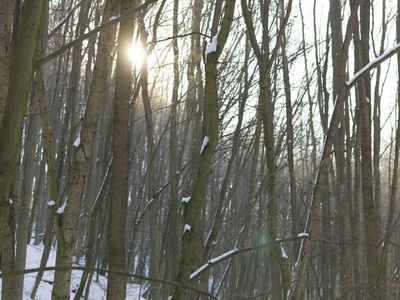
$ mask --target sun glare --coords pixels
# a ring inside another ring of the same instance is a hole
[[[132,45],[129,50],[130,59],[131,59],[133,66],[132,65],[133,69],[135,66],[138,70],[141,66],[141,64],[145,56],[144,53],[143,49],[140,46],[136,45]]]

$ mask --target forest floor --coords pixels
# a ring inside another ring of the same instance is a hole
[[[98,282],[96,282],[96,278],[97,274],[95,273],[90,287],[89,300],[95,300],[106,299],[107,278],[100,275],[98,277]],[[36,295],[35,299],[40,300],[51,299],[52,283],[54,279],[54,271],[46,271],[44,274]],[[27,254],[26,269],[39,268],[40,262],[44,248],[43,243],[36,246],[29,244],[27,247]],[[29,300],[31,292],[34,286],[37,273],[30,273],[25,275],[23,300]],[[127,294],[126,299],[145,299],[139,296],[141,292],[141,286],[136,284],[127,284]],[[71,299],[75,297],[74,291],[78,288],[83,271],[77,270],[72,270],[71,287]],[[52,248],[47,265],[49,267],[55,265],[56,249]],[[81,266],[84,266],[84,259],[81,259]],[[0,281],[0,292],[1,290],[1,279]],[[1,292],[0,294],[0,300],[1,298]]]

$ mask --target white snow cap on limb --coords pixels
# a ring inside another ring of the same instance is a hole
[[[346,85],[350,87],[353,83],[355,81],[363,74],[369,69],[373,67],[374,65],[384,61],[397,51],[400,47],[400,42],[393,47],[385,52],[384,53],[373,60],[371,61],[354,75],[349,81],[346,81]]]
[[[189,224],[185,224],[184,227],[183,234],[187,231],[191,231],[191,226]]]
[[[48,206],[54,206],[55,205],[55,201],[51,200],[48,202]]]
[[[281,245],[282,257],[282,258],[287,259],[288,259],[288,258],[287,254],[286,254],[284,249],[281,243],[280,247]]]
[[[63,205],[57,209],[57,214],[63,214],[66,206],[67,205],[67,201],[65,201]]]
[[[204,149],[207,145],[209,141],[209,137],[207,136],[205,136],[203,140],[202,146],[200,151],[200,155],[202,153]]]
[[[10,197],[9,199],[9,203],[12,204],[13,204],[13,201]]]
[[[74,147],[79,147],[79,146],[81,142],[80,130],[76,139],[73,144]]]
[[[191,199],[191,197],[183,197],[182,200],[182,202],[189,203]]]
[[[206,52],[208,54],[214,52],[218,51],[217,50],[218,40],[219,30],[218,32],[212,39],[212,41]]]
[[[305,232],[301,233],[300,233],[296,236],[299,237],[309,237],[309,234]]]

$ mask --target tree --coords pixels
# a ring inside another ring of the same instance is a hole
[[[185,202],[182,220],[183,228],[180,263],[177,278],[177,283],[186,284],[189,282],[191,270],[193,263],[194,255],[193,251],[195,223],[200,210],[207,184],[207,180],[210,172],[211,159],[214,153],[217,140],[219,122],[218,117],[217,66],[218,59],[221,54],[226,42],[230,29],[233,17],[235,0],[227,0],[224,9],[224,15],[219,33],[214,36],[211,44],[207,51],[206,58],[206,85],[207,105],[208,113],[206,121],[207,126],[206,134],[203,138],[203,144],[200,150],[200,160],[195,180],[193,186],[193,191],[189,201]],[[172,299],[185,299],[188,291],[177,288],[173,295]]]

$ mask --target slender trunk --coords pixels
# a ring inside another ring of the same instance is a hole
[[[338,132],[334,147],[336,176],[337,180],[336,187],[337,211],[339,228],[339,240],[341,244],[340,249],[340,280],[341,294],[344,299],[351,299],[351,275],[349,255],[349,249],[346,244],[347,240],[347,226],[348,222],[346,185],[345,158],[345,146],[344,142],[345,136],[345,122],[344,109],[342,106],[340,110]],[[334,76],[333,81],[333,95],[338,95],[340,84],[346,80],[346,68],[345,70],[346,61],[343,61],[343,45],[341,11],[341,3],[338,1],[331,1],[330,12],[332,35],[332,52],[333,72]]]
[[[393,233],[394,229],[394,217],[396,201],[396,197],[398,188],[399,170],[400,140],[400,97],[397,95],[397,113],[398,111],[397,120],[397,127],[395,144],[393,169],[392,182],[390,193],[389,209],[387,214],[388,218],[386,230],[382,247],[382,252],[381,273],[379,274],[383,289],[386,290],[387,288],[388,265],[389,261],[389,249],[391,242],[391,237]],[[396,25],[397,43],[400,43],[400,21],[397,17]],[[398,73],[400,70],[400,55],[398,52],[397,57],[398,61],[397,66]],[[397,7],[400,8],[400,1],[398,1]],[[378,125],[374,125],[379,127],[379,118],[377,121]],[[400,92],[400,88],[398,85],[398,93]],[[382,43],[383,46],[383,40]],[[375,110],[374,113],[375,116]]]
[[[29,117],[26,123],[26,130],[28,131],[24,153],[24,160],[22,172],[23,172],[20,195],[20,205],[17,214],[17,220],[18,228],[16,234],[16,271],[25,269],[27,243],[29,243],[28,239],[28,228],[30,216],[30,210],[32,198],[33,183],[36,160],[36,153],[37,155],[36,147],[38,143],[40,124],[40,117],[35,115]],[[21,275],[16,277],[16,292],[15,299],[22,299],[24,282],[24,276]],[[30,111],[33,112],[38,108],[38,103],[37,94],[33,93],[34,95],[31,100]]]
[[[294,145],[293,122],[292,104],[291,95],[291,88],[289,76],[289,67],[286,52],[286,38],[284,34],[281,47],[282,49],[282,65],[284,80],[284,86],[286,101],[286,115],[287,147],[288,163],[290,182],[290,192],[291,214],[291,218],[292,226],[291,231],[292,237],[296,237],[299,232],[297,200],[296,191],[296,181],[294,169],[294,156],[293,149]],[[297,257],[299,249],[299,241],[293,241],[292,248],[292,253],[293,257]],[[304,34],[303,36],[303,45],[304,43]]]
[[[10,77],[10,57],[11,53],[9,50],[11,41],[12,27],[12,17],[13,5],[12,1],[2,1],[0,4],[0,65],[2,66],[0,69],[0,125],[2,120],[5,108],[7,96]]]
[[[268,189],[267,212],[267,228],[271,240],[278,238],[276,200],[276,182],[277,168],[275,164],[274,127],[273,128],[274,112],[271,90],[271,77],[270,72],[277,56],[278,51],[291,11],[293,1],[289,1],[285,15],[281,22],[276,43],[272,53],[270,53],[270,45],[268,13],[270,3],[267,1],[261,6],[263,33],[261,48],[258,44],[250,12],[247,6],[247,1],[241,0],[242,11],[249,34],[250,42],[258,62],[260,82],[259,83],[260,96],[262,100],[262,110],[261,115],[263,124],[264,142],[268,172]],[[282,256],[282,248],[277,243],[272,247],[276,257],[276,263],[279,263],[281,274],[281,279],[282,291],[284,299],[288,298],[288,292],[290,289],[290,277],[288,259]],[[280,290],[281,286],[273,286],[273,290]]]
[[[372,174],[372,161],[371,118],[371,110],[370,97],[368,80],[363,77],[358,84],[358,89],[360,97],[360,118],[361,140],[361,178],[364,220],[366,247],[366,253],[368,268],[368,277],[369,295],[370,299],[381,299],[386,297],[386,288],[382,288],[381,283],[379,249],[379,235],[376,226],[376,211],[374,201]],[[365,64],[364,59],[369,59],[364,57],[365,47],[370,47],[362,41],[363,34],[360,38],[358,27],[354,29],[354,37],[356,56],[357,70],[362,68]],[[370,10],[365,7],[364,1],[361,10],[361,15]],[[363,16],[361,23],[370,21]],[[363,31],[363,26],[369,27],[369,25],[361,25]]]
[[[381,128],[381,97],[380,93],[381,85],[381,66],[379,65],[376,71],[376,81],[374,95],[373,120],[373,125],[374,129],[373,136],[373,164],[374,186],[374,196],[376,208],[376,223],[377,229],[379,233],[383,230],[382,226],[381,195],[381,184],[380,161]],[[386,37],[387,26],[386,15],[386,1],[384,0],[382,2],[382,35],[381,40],[380,51],[379,55],[383,54],[384,50],[384,44]]]
[[[149,214],[151,251],[150,258],[150,276],[154,278],[159,278],[159,250],[158,225],[158,219],[157,202],[154,198],[157,190],[156,183],[155,147],[153,118],[148,87],[148,77],[147,56],[142,63],[141,70],[141,81],[143,105],[145,114],[146,132],[147,156],[147,176],[148,184],[147,182],[148,190],[147,192],[148,196]],[[159,283],[152,282],[151,285],[151,297],[156,300],[160,298]],[[141,38],[142,44],[146,46],[147,38],[147,33],[144,28],[144,24],[142,22]]]
[[[128,199],[129,156],[128,142],[129,138],[129,104],[132,91],[131,82],[132,84],[132,62],[129,55],[129,49],[132,43],[133,29],[133,23],[131,17],[120,23],[118,41],[116,74],[114,104],[113,127],[113,142],[112,147],[113,155],[111,185],[110,229],[109,234],[109,250],[108,254],[109,268],[114,271],[124,272],[126,267],[125,238],[126,214]],[[107,289],[107,299],[125,299],[126,295],[126,277],[114,274],[109,274]],[[128,9],[131,4],[129,1],[121,1],[121,11]],[[103,75],[107,75],[108,71]]]
[[[252,215],[254,204],[254,200],[256,184],[257,174],[257,168],[259,155],[259,151],[261,131],[262,121],[261,123],[262,99],[260,96],[257,109],[257,117],[254,142],[254,146],[253,155],[250,173],[249,190],[247,198],[247,205],[245,213],[245,222],[244,226],[241,230],[241,234],[239,236],[239,240],[240,248],[244,248],[248,247],[249,234],[251,229]],[[247,257],[246,253],[242,253],[240,257],[240,267],[238,281],[236,288],[236,294],[234,298],[238,300],[242,298],[244,289],[245,276],[247,268]]]
[[[178,272],[179,250],[178,220],[178,199],[179,179],[177,171],[177,158],[176,154],[177,150],[177,145],[176,141],[177,137],[177,112],[178,100],[179,78],[179,55],[178,40],[174,39],[172,44],[174,57],[173,64],[174,77],[173,84],[172,99],[170,124],[171,124],[169,143],[169,175],[171,183],[170,186],[170,202],[167,223],[168,228],[167,237],[168,248],[166,252],[166,272],[165,276],[167,280],[172,280],[176,278]],[[173,36],[178,36],[178,14],[179,2],[178,0],[174,0],[173,17]],[[170,294],[170,288],[164,287],[163,299]]]
[[[7,213],[10,205],[8,200],[14,171],[17,161],[19,140],[21,136],[24,115],[27,107],[28,97],[31,82],[33,66],[37,52],[37,48],[41,26],[47,2],[46,0],[36,1],[28,1],[25,1],[25,8],[21,20],[20,32],[13,61],[8,90],[6,104],[0,128],[0,230],[0,248],[2,248],[2,243],[4,231],[4,226],[7,219]]]

